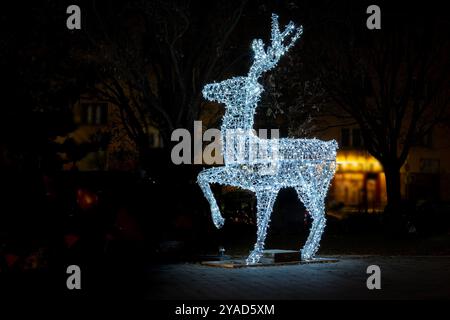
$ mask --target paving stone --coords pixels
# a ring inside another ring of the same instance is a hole
[[[450,298],[450,257],[401,257],[359,256],[340,256],[338,262],[315,264],[271,266],[264,267],[231,269],[203,266],[199,264],[183,264],[156,266],[149,270],[150,275],[148,298],[153,299],[391,299]],[[381,267],[381,290],[368,290],[366,286],[367,277],[366,270],[368,266],[374,264]]]

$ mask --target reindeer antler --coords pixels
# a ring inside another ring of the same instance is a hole
[[[273,68],[277,63],[282,55],[284,55],[293,45],[303,33],[303,26],[296,27],[292,21],[287,24],[283,32],[280,32],[278,20],[278,16],[276,14],[272,14],[271,46],[265,50],[263,41],[260,39],[255,39],[252,43],[252,48],[254,52],[254,62],[249,71],[249,76],[258,77],[264,72]],[[286,46],[284,42],[292,33],[292,36]]]

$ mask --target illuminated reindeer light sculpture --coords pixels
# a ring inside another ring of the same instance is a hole
[[[220,82],[206,85],[203,90],[203,98],[225,104],[226,110],[221,128],[221,135],[225,166],[204,169],[198,176],[198,183],[210,205],[213,222],[217,228],[222,228],[224,221],[210,187],[214,183],[235,186],[255,192],[257,200],[257,240],[253,250],[246,260],[247,265],[258,263],[263,253],[268,224],[276,196],[281,188],[294,187],[299,198],[313,219],[309,236],[301,252],[301,260],[311,260],[317,251],[325,225],[325,208],[324,199],[335,170],[337,141],[323,141],[315,139],[261,139],[254,134],[253,127],[255,110],[264,88],[257,81],[263,73],[275,67],[280,58],[290,49],[303,32],[302,27],[297,28],[292,21],[285,27],[284,31],[280,32],[277,15],[272,15],[271,46],[265,49],[262,39],[253,40],[254,61],[247,76],[237,77]],[[286,45],[284,40],[289,40]]]

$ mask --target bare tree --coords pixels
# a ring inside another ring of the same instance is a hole
[[[136,144],[144,162],[149,147],[147,129],[151,125],[159,128],[164,144],[169,145],[172,130],[179,127],[191,129],[194,120],[198,119],[201,103],[201,87],[213,78],[217,79],[232,65],[244,56],[236,54],[236,50],[230,50],[229,40],[235,30],[242,15],[246,1],[240,2],[238,6],[226,2],[214,4],[208,14],[202,15],[200,5],[186,1],[137,1],[120,8],[120,27],[102,26],[103,21],[110,21],[104,17],[108,12],[98,13],[97,31],[87,33],[92,44],[88,58],[96,71],[97,83],[95,87],[100,96],[118,107],[126,132]]]
[[[268,75],[265,79],[265,93],[261,106],[265,112],[257,118],[263,123],[267,126],[271,119],[276,122],[280,117],[288,131],[284,134],[294,137],[303,137],[314,136],[336,124],[337,123],[328,124],[326,115],[333,115],[333,111],[330,107],[329,97],[323,86],[320,78],[318,74],[309,73],[302,60],[303,55],[301,49],[296,48],[297,53],[287,57],[274,72]],[[334,115],[343,116],[335,111]],[[344,119],[348,122],[349,119]]]
[[[411,147],[432,131],[433,127],[448,116],[450,63],[449,58],[448,25],[439,20],[433,21],[423,19],[428,25],[412,19],[407,24],[403,21],[375,32],[368,31],[348,19],[342,19],[326,26],[326,33],[322,33],[319,41],[304,44],[303,60],[312,66],[320,79],[320,83],[326,93],[324,97],[325,112],[332,112],[341,119],[353,119],[361,129],[365,147],[383,166],[386,176],[388,205],[395,206],[400,200],[400,169],[406,160]]]

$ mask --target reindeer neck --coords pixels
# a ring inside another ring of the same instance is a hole
[[[226,110],[224,117],[223,115],[221,130],[224,135],[225,131],[230,129],[233,130],[249,130],[253,129],[254,121],[254,109],[251,110],[247,109],[246,112],[241,113],[237,113],[230,110],[236,110],[231,108]]]

